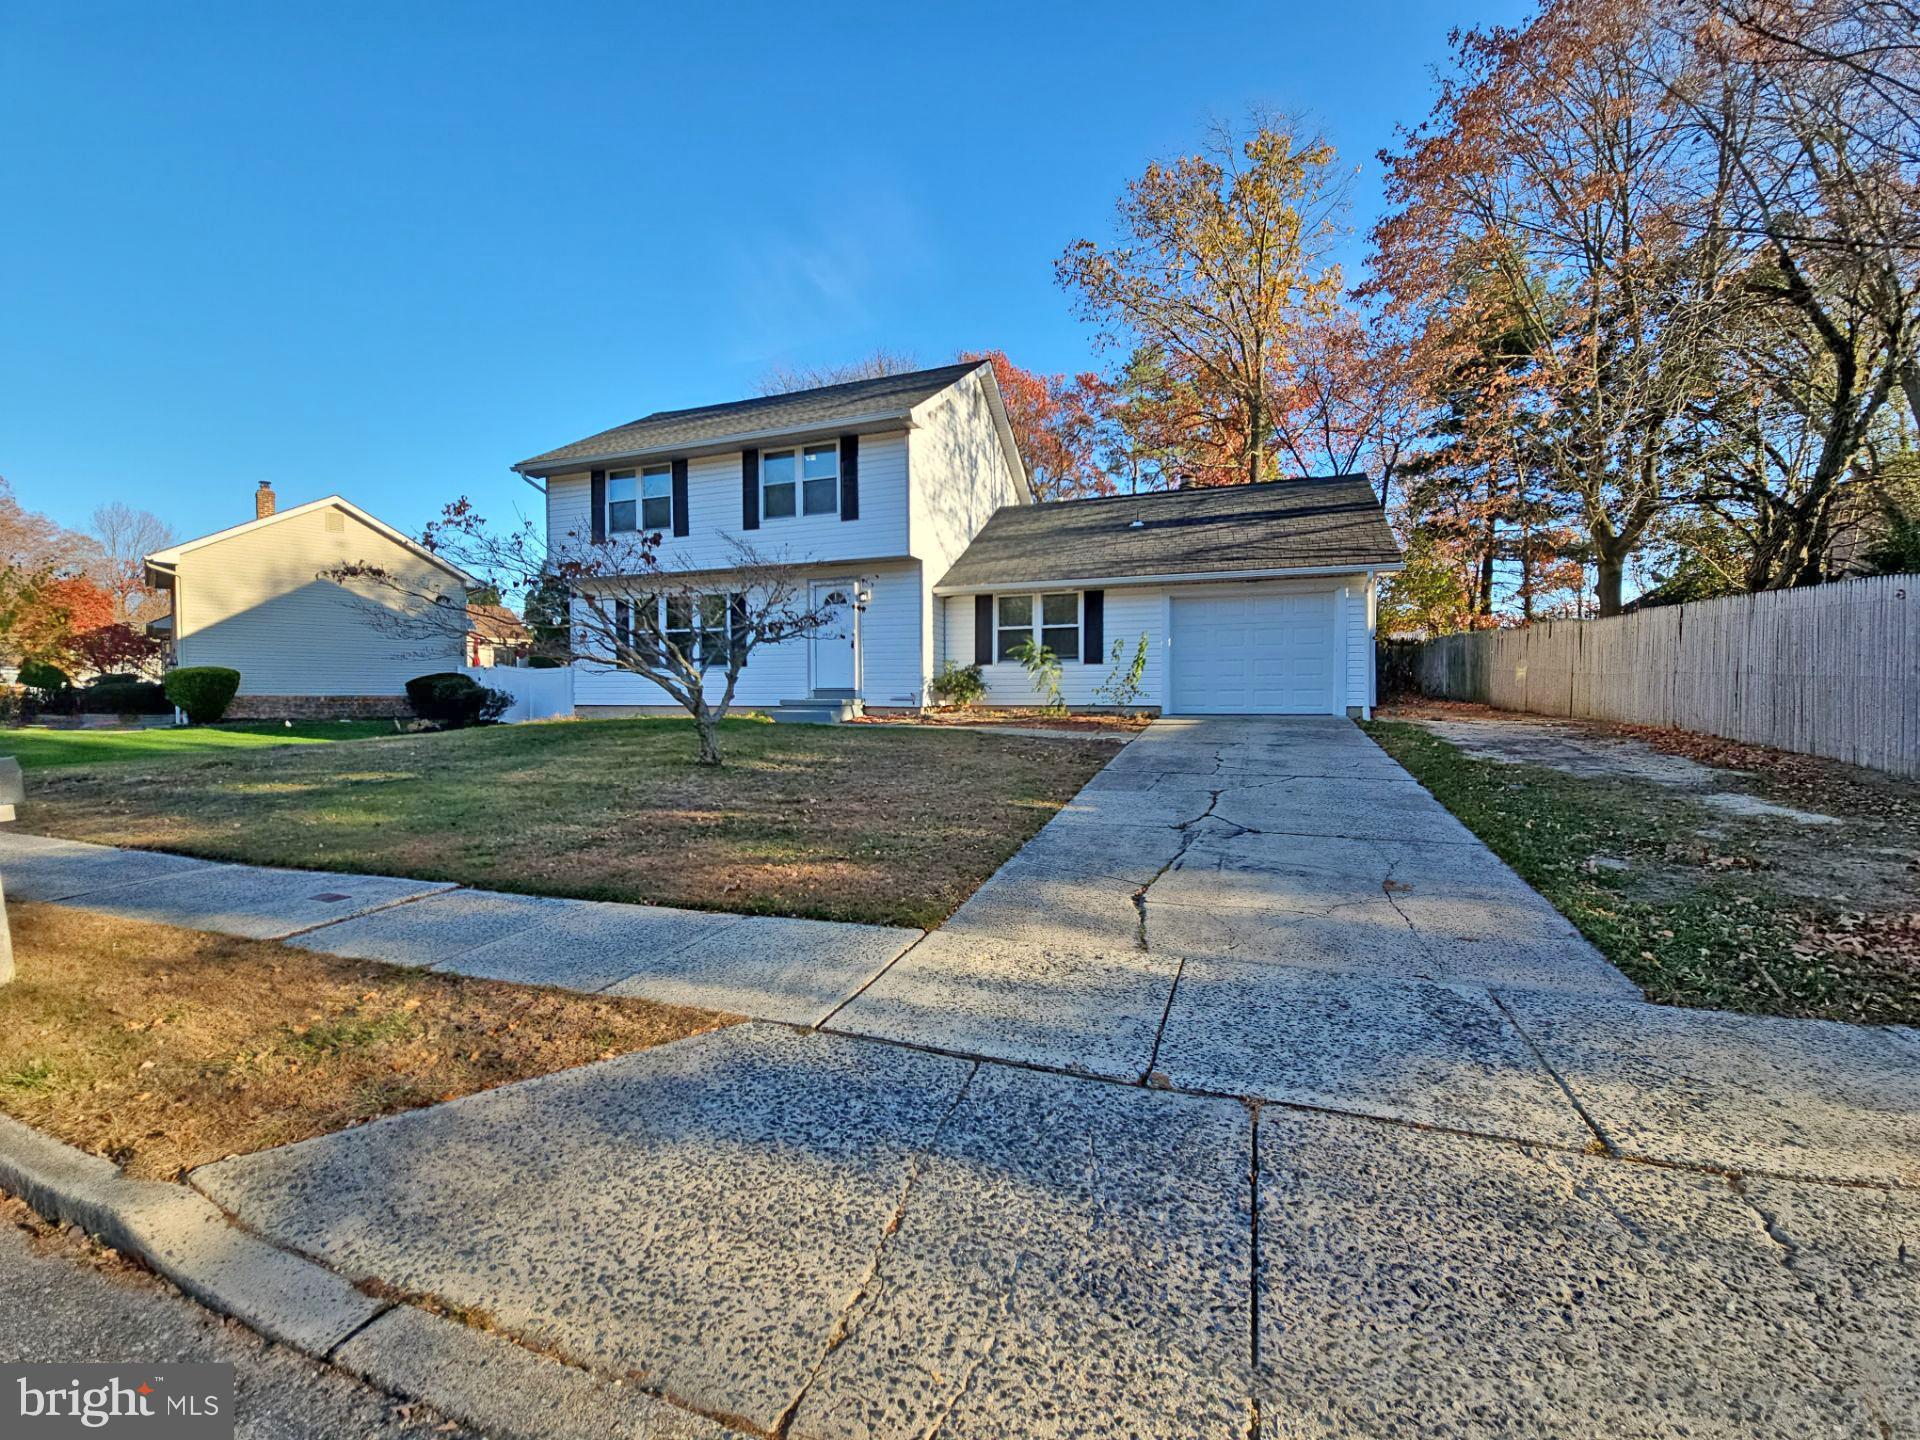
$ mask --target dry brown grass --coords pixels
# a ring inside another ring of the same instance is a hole
[[[646,718],[530,724],[226,754],[157,764],[75,767],[36,774],[19,821],[23,829],[76,839],[252,863],[450,880],[477,887],[612,901],[925,927],[939,924],[1113,757],[1114,745],[1101,737],[1031,738],[915,727],[788,726],[741,718],[724,722],[725,767],[698,767],[690,720]]]
[[[172,1178],[211,1160],[309,1138],[372,1118],[663,1043],[731,1023],[730,1017],[636,1000],[602,998],[410,970],[305,952],[286,946],[111,918],[45,905],[11,906],[18,975],[0,991],[0,1111],[147,1178]]]

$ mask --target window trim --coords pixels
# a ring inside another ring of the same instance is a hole
[[[670,592],[643,597],[652,603],[659,635],[686,655],[690,644],[692,657],[702,671],[725,668],[739,640],[735,623],[737,616],[736,597],[744,592],[730,589],[717,591]],[[689,626],[668,628],[667,605],[676,598],[689,604]],[[708,626],[708,612],[717,608],[722,612],[722,624],[718,629]],[[708,637],[717,638],[719,654],[708,655],[705,642]],[[636,596],[633,627],[637,637],[640,633]],[[685,637],[686,645],[677,637]],[[663,650],[656,658],[664,658]]]
[[[607,535],[650,534],[671,533],[674,524],[672,470],[672,462],[648,462],[627,468],[606,471],[605,527]],[[650,498],[656,501],[664,499],[667,509],[666,524],[655,526],[646,524],[646,507]],[[616,503],[633,505],[633,525],[626,527],[615,526],[614,507]],[[623,480],[632,482],[634,489],[632,501],[615,501],[614,485]],[[665,495],[648,496],[646,491],[649,478],[665,478]]]
[[[837,440],[799,442],[763,449],[759,453],[759,517],[761,524],[794,520],[835,518],[839,516],[843,460]],[[808,478],[803,470],[807,450],[820,450],[830,452],[835,470],[831,477],[813,476],[815,483],[831,479],[831,509],[816,511],[806,510],[805,495]],[[785,487],[790,484],[794,493],[794,510],[788,515],[770,514],[766,494],[771,486]],[[767,478],[768,460],[787,455],[794,457],[793,479],[769,482]]]
[[[992,655],[994,664],[1019,664],[1003,653],[1001,643],[1002,628],[1000,601],[1004,598],[1024,597],[1030,601],[1030,622],[1026,626],[1016,625],[1004,627],[1011,630],[1028,632],[1030,638],[1038,637],[1043,645],[1045,630],[1067,628],[1064,624],[1046,625],[1044,617],[1044,599],[1050,596],[1072,595],[1075,599],[1074,646],[1071,652],[1055,650],[1055,656],[1063,664],[1081,662],[1085,633],[1085,590],[1048,589],[1029,591],[992,591],[993,634]]]

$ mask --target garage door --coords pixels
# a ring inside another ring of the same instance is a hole
[[[1175,597],[1172,602],[1171,639],[1172,710],[1176,713],[1239,713],[1328,714],[1336,712],[1336,595],[1331,592],[1306,594],[1244,594],[1206,597]]]

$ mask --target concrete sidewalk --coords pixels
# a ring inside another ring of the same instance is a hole
[[[1252,1106],[753,1023],[198,1170],[191,1182],[253,1230],[361,1280],[485,1314],[497,1329],[604,1376],[627,1376],[689,1410],[798,1440],[1085,1436],[1271,1437],[1585,1435],[1720,1437],[1909,1434],[1920,1421],[1920,1193],[1639,1164],[1600,1145],[1521,1144],[1286,1106]]]
[[[0,869],[8,899],[56,902],[104,914],[254,938],[283,940],[304,949],[483,977],[636,997],[803,1025],[820,1022],[922,936],[919,930],[472,891],[448,883],[224,863],[36,836],[0,830]]]

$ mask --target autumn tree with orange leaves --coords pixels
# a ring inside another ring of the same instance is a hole
[[[1059,500],[1112,493],[1116,487],[1113,475],[1102,465],[1103,437],[1110,418],[1107,384],[1090,371],[1071,376],[1028,371],[1014,364],[1002,350],[962,352],[960,361],[990,363],[1019,452],[1027,465],[1029,487],[1036,500]]]

